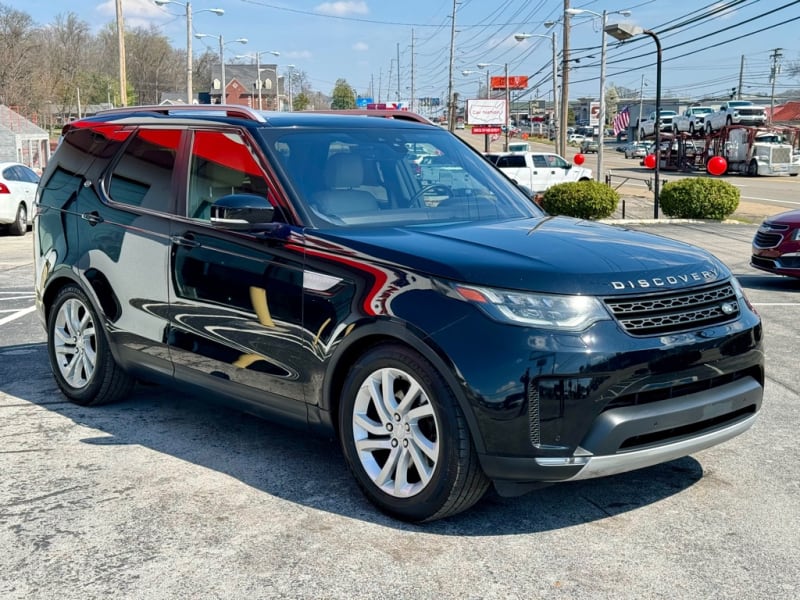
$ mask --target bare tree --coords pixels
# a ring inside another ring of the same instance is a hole
[[[31,75],[33,65],[31,59],[35,54],[36,39],[33,20],[28,14],[0,4],[0,102],[12,106],[24,104],[26,100],[26,84]]]

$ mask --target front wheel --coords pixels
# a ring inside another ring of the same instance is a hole
[[[399,519],[414,522],[432,521],[466,510],[481,498],[490,483],[481,470],[465,419],[450,388],[432,365],[416,352],[401,345],[387,344],[373,349],[356,361],[345,381],[339,413],[340,442],[349,467],[368,499],[385,512]]]
[[[47,327],[48,338],[47,347],[52,370],[58,386],[71,401],[82,406],[95,406],[120,400],[129,394],[134,384],[134,379],[117,365],[111,353],[98,317],[85,293],[77,285],[68,285],[59,291],[48,314]]]
[[[748,163],[747,170],[747,175],[750,176],[757,176],[758,174],[758,164],[756,160],[757,159],[750,159],[752,160]]]

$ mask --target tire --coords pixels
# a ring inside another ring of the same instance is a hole
[[[20,203],[13,223],[9,225],[9,231],[12,235],[21,236],[25,234],[27,230],[27,211],[24,203]]]
[[[640,129],[639,139],[641,140],[645,138],[645,133],[643,129],[641,131]]]
[[[726,119],[726,125],[730,127],[732,124],[732,119],[729,115]]]
[[[754,159],[750,159],[752,160],[748,163],[746,172],[748,176],[758,176],[758,162]]]
[[[709,122],[706,126],[706,131],[707,135],[710,135],[713,131],[713,129],[710,123]]]
[[[691,136],[694,136],[695,134],[695,130],[694,123],[692,122],[690,122],[689,127],[689,132]]]
[[[355,362],[344,384],[338,418],[340,443],[350,469],[366,497],[381,510],[398,519],[413,522],[425,522],[449,516],[467,509],[483,496],[490,483],[481,470],[466,421],[453,393],[433,366],[416,352],[401,345],[385,344],[372,349]]]
[[[66,285],[59,291],[49,311],[47,322],[47,348],[52,371],[60,389],[71,402],[83,406],[96,406],[121,400],[129,394],[134,386],[135,380],[117,365],[110,351],[108,343],[96,312],[85,293],[76,285]]]

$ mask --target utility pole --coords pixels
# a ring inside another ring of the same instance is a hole
[[[450,49],[449,64],[449,74],[448,97],[447,103],[448,109],[448,130],[454,133],[455,125],[455,110],[453,94],[454,82],[454,64],[455,42],[455,26],[456,18],[457,0],[453,0],[452,16],[451,23]]]
[[[397,101],[399,103],[401,99],[401,92],[400,85],[401,87],[400,78],[400,46],[399,41],[396,45],[397,69]]]
[[[570,7],[569,0],[564,0],[563,23],[562,65],[562,79],[560,128],[559,135],[560,139],[559,143],[562,153],[566,154],[567,142],[568,110],[569,110],[568,91],[569,67],[569,47],[570,25],[570,15],[566,12]]]
[[[120,106],[127,107],[126,65],[125,50],[124,27],[122,5],[122,0],[116,0],[116,10],[117,26],[118,42],[119,64],[119,80],[120,102]]]
[[[772,65],[770,78],[771,82],[771,95],[770,112],[769,121],[771,125],[773,122],[773,117],[775,98],[775,87],[777,76],[780,72],[780,66],[779,59],[783,56],[780,52],[781,48],[775,48],[770,57],[772,60]]]
[[[411,78],[410,101],[409,103],[411,112],[415,112],[415,70],[414,53],[415,45],[414,30],[412,27],[411,36]]]
[[[740,100],[742,99],[743,77],[744,72],[745,60],[745,56],[742,54],[740,64],[740,70],[739,81],[737,91],[737,99]]]

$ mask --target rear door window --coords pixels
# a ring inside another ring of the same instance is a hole
[[[110,175],[108,193],[111,200],[118,203],[161,212],[174,212],[173,176],[177,152],[182,133],[181,129],[156,129],[140,128],[134,135],[121,154]]]

